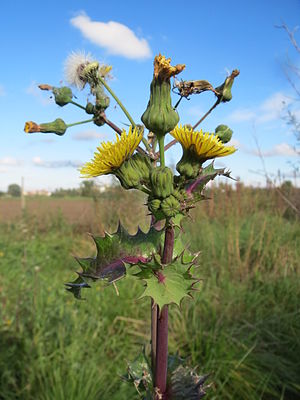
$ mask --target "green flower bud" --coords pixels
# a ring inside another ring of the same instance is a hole
[[[35,122],[31,121],[29,121],[25,123],[25,127],[24,129],[26,133],[42,132],[45,133],[54,133],[60,136],[62,136],[66,131],[68,126],[65,123],[62,119],[59,118],[54,121],[49,123],[36,124]]]
[[[126,160],[115,172],[115,174],[120,181],[121,185],[126,189],[130,189],[134,188],[139,189],[143,185],[149,183],[149,177],[150,171],[152,167],[151,162],[149,158],[138,153],[133,155],[130,159]]]
[[[161,209],[166,217],[169,218],[173,217],[178,214],[181,210],[180,204],[178,200],[172,195],[162,200],[161,205]]]
[[[165,215],[161,209],[161,200],[159,199],[153,198],[151,194],[148,198],[148,208],[157,221],[162,220],[166,218]]]
[[[218,136],[222,143],[228,143],[231,139],[233,132],[227,125],[220,124],[222,125],[217,126],[217,127],[215,130],[215,134],[218,135]]]
[[[150,174],[150,181],[152,189],[152,192],[155,198],[159,198],[163,199],[169,196],[173,193],[174,189],[173,178],[173,173],[171,169],[167,167],[160,166],[152,170]]]
[[[56,104],[62,107],[71,102],[72,100],[73,95],[71,89],[68,87],[64,87],[58,88],[54,87],[52,88],[53,96],[54,94]]]
[[[95,106],[90,102],[88,102],[85,108],[87,114],[94,114],[95,110]]]
[[[149,212],[150,210],[153,214],[154,213],[159,210],[161,204],[161,200],[159,199],[153,199],[148,202],[148,206]]]
[[[138,171],[140,178],[140,182],[144,184],[149,184],[150,174],[151,169],[152,171],[152,165],[149,157],[147,157],[141,154],[137,153],[138,154],[135,154],[128,160],[134,170]]]
[[[106,110],[109,107],[110,103],[110,99],[105,93],[102,84],[99,84],[94,88],[93,93],[95,94],[96,98],[96,109],[101,112]]]
[[[98,112],[96,111],[94,115],[93,123],[98,126],[102,126],[105,125],[106,122],[105,121],[103,118],[103,116],[102,112]]]
[[[233,70],[230,76],[226,78],[223,84],[215,89],[215,91],[220,102],[227,102],[231,100],[232,99],[232,95],[231,91],[234,80],[239,74],[239,71],[237,70]]]
[[[193,145],[187,150],[188,149],[183,149],[183,154],[181,160],[177,163],[176,168],[180,175],[187,179],[192,179],[196,178],[199,174],[200,170],[203,160],[199,159],[193,151]]]
[[[152,82],[150,86],[150,99],[148,103],[147,108],[141,118],[146,127],[158,137],[158,138],[163,136],[168,132],[175,128],[179,120],[179,117],[177,111],[173,109],[171,102],[171,90],[170,77],[176,75],[184,69],[184,65],[178,65],[175,67],[170,66],[170,59],[167,59],[163,56],[160,55],[155,57],[154,62],[154,74]]]
[[[187,199],[187,195],[185,190],[180,190],[176,189],[175,191],[174,189],[173,196],[180,202]]]

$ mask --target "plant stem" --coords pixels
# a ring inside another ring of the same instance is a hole
[[[213,108],[216,108],[219,103],[220,105],[220,100],[218,99],[214,104],[206,113],[193,127],[192,130],[196,129],[199,124],[215,109]],[[173,140],[167,144],[164,148],[165,152],[167,150],[177,143],[177,140],[175,139]],[[154,159],[158,159],[159,158],[159,154],[157,151],[154,155]]]
[[[83,124],[86,123],[91,122],[93,121],[93,117],[92,119],[90,119],[82,121],[69,124],[67,124],[67,127],[71,127],[77,125]]]
[[[84,110],[86,110],[86,108],[78,103],[72,100],[71,102],[70,100],[70,103]]]
[[[152,298],[151,301],[151,366],[153,378],[154,378],[155,374],[156,362],[156,358],[157,338],[157,319],[158,307],[156,303],[155,304]]]
[[[131,116],[123,104],[120,100],[112,90],[107,84],[104,79],[102,79],[99,75],[98,77],[101,83],[107,90],[115,100],[118,104],[130,122],[133,127],[137,126],[136,125]]]
[[[158,139],[159,147],[160,163],[160,166],[165,166],[165,162],[164,147],[164,136],[160,136]]]
[[[193,130],[197,128],[197,127],[214,109],[220,102],[220,101],[218,98],[217,100],[214,104],[201,119],[194,125],[192,129],[193,129]]]
[[[107,84],[104,79],[102,79],[99,75],[98,77],[101,83],[107,90],[115,100],[118,104],[126,116],[133,127],[137,126],[129,113],[123,104],[120,100],[112,90]],[[150,151],[150,147],[146,139],[143,137],[142,141],[148,151]]]
[[[155,385],[157,392],[155,400],[160,400],[162,395],[162,400],[167,400],[166,394],[167,384],[167,377],[168,355],[168,307],[166,304],[159,312],[159,316],[157,322],[157,343],[156,360],[155,381]],[[167,264],[172,261],[174,244],[174,229],[167,221],[167,225],[165,233],[164,250],[163,249],[162,263]]]

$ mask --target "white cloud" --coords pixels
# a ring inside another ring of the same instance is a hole
[[[281,156],[286,157],[292,157],[299,156],[300,154],[296,149],[287,143],[280,143],[271,148],[271,149],[263,151],[261,150],[245,149],[246,153],[252,154],[256,156],[271,157]]]
[[[5,90],[3,86],[3,85],[0,84],[0,96],[5,96],[6,94]]]
[[[197,106],[194,106],[190,107],[187,111],[187,112],[190,116],[195,117],[200,119],[204,114],[205,112],[201,107]]]
[[[35,165],[43,165],[44,162],[42,160],[39,156],[37,156],[32,159],[32,160]]]
[[[114,21],[105,22],[93,21],[84,13],[71,19],[71,24],[80,30],[83,35],[93,43],[107,50],[110,54],[123,56],[132,59],[143,59],[151,57],[151,50],[146,39],[140,38],[137,37],[134,32],[125,25]]]
[[[33,164],[38,167],[51,168],[61,168],[68,167],[77,168],[83,165],[82,164],[82,163],[78,161],[74,160],[63,160],[51,161],[47,161],[43,160],[40,156],[35,156],[32,160]]]
[[[261,105],[258,111],[260,115],[258,116],[257,121],[258,122],[267,122],[279,119],[284,108],[288,106],[291,102],[292,100],[281,92],[277,92],[264,101]]]
[[[249,109],[236,109],[228,118],[233,122],[242,122],[252,120],[254,120],[256,116],[255,112]]]
[[[82,141],[90,141],[99,139],[103,139],[104,136],[103,133],[98,132],[95,130],[88,130],[86,131],[82,131],[75,134],[71,137],[75,140]]]
[[[0,160],[0,165],[3,166],[17,166],[22,164],[22,162],[21,161],[16,159],[8,156],[1,159]]]
[[[274,156],[288,156],[286,157],[294,156],[298,156],[300,155],[299,151],[298,153],[295,148],[294,148],[290,145],[286,143],[282,143],[274,146],[271,150],[263,152],[263,156],[269,157]]]
[[[258,107],[252,108],[236,109],[232,114],[228,116],[228,120],[232,122],[241,122],[252,121],[258,123],[263,123],[273,121],[279,119],[281,116],[283,109],[292,103],[292,99],[281,92],[276,92],[261,103]]]
[[[229,141],[228,145],[230,146],[233,146],[237,148],[238,150],[240,147],[240,150],[243,146],[239,140],[233,138]]]

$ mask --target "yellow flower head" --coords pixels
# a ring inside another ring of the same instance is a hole
[[[217,135],[212,134],[208,133],[203,133],[202,130],[198,131],[195,131],[191,128],[184,126],[177,126],[170,134],[179,142],[180,142],[184,149],[188,150],[192,149],[196,156],[202,159],[209,159],[226,156],[232,154],[237,150],[232,146],[225,146],[220,140]]]
[[[185,68],[185,64],[177,64],[176,66],[172,66],[170,65],[171,59],[165,57],[160,54],[157,56],[155,56],[154,63],[154,76],[157,80],[159,78],[164,81],[168,80],[173,76],[178,74]]]
[[[108,142],[103,142],[97,149],[98,151],[94,153],[94,158],[91,162],[87,162],[80,170],[80,173],[85,177],[89,178],[112,173],[122,165],[124,161],[130,158],[142,139],[143,135],[140,129],[130,127],[128,134],[124,130],[120,136],[116,135],[116,143]]]

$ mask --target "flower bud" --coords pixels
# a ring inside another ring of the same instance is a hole
[[[153,199],[148,202],[148,209],[153,213],[155,213],[159,209],[161,204],[161,200],[159,199]]]
[[[152,170],[150,174],[150,180],[152,188],[152,192],[154,197],[163,199],[169,196],[173,193],[174,189],[173,180],[173,173],[171,169],[167,167],[160,166]]]
[[[215,93],[216,93],[218,98],[220,102],[227,102],[231,100],[232,99],[232,95],[231,91],[234,80],[239,74],[239,71],[237,70],[233,70],[230,76],[226,78],[223,84],[215,89]]]
[[[173,217],[178,214],[181,210],[180,204],[178,200],[172,195],[162,200],[161,205],[161,209],[166,217],[169,218]]]
[[[94,114],[95,112],[95,108],[94,104],[93,104],[90,102],[88,102],[85,108],[87,114]]]
[[[198,176],[203,160],[199,159],[195,154],[193,150],[193,145],[191,145],[189,149],[183,149],[183,154],[181,160],[177,163],[176,168],[180,175],[186,178],[187,179],[193,179]]]
[[[159,199],[153,198],[151,194],[148,199],[148,208],[149,210],[155,218],[157,222],[158,221],[165,219],[166,217],[161,208],[161,200]]]
[[[54,121],[49,123],[36,124],[35,122],[31,121],[26,122],[25,125],[24,131],[27,133],[41,132],[46,133],[54,133],[60,136],[62,136],[66,131],[68,126],[65,123],[62,119],[59,118]]]
[[[150,99],[148,103],[147,108],[141,118],[142,121],[149,131],[153,132],[158,138],[163,136],[168,132],[175,128],[179,120],[178,112],[172,107],[171,100],[171,90],[170,77],[176,75],[184,69],[185,65],[177,65],[174,67],[170,65],[170,59],[167,59],[163,56],[160,55],[155,57],[154,62],[154,74],[152,82],[150,86]]]
[[[55,98],[55,103],[60,106],[62,107],[71,102],[72,100],[73,95],[71,90],[70,88],[65,86],[66,87],[62,87],[58,88],[54,87],[52,89],[53,94]]]
[[[186,190],[180,190],[176,189],[175,191],[174,189],[173,196],[180,202],[186,200],[187,198]]]
[[[231,139],[233,132],[227,125],[220,124],[222,125],[217,126],[216,130],[215,128],[215,133],[221,141],[223,144],[228,143]]]
[[[130,189],[134,188],[139,189],[143,185],[149,183],[149,177],[150,171],[152,167],[151,162],[149,158],[138,153],[137,153],[123,163],[115,172],[115,174],[120,181],[121,185],[126,189]]]

